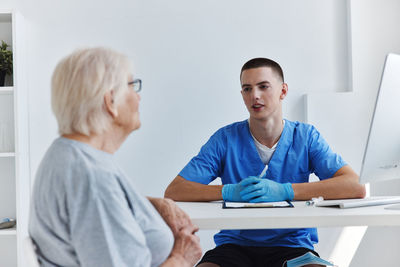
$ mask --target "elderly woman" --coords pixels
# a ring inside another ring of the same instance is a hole
[[[199,229],[193,225],[187,215],[170,200],[164,199],[146,198],[140,195],[116,163],[113,155],[132,131],[140,128],[139,108],[141,81],[131,75],[129,62],[125,56],[104,48],[93,48],[76,51],[62,60],[57,66],[52,77],[52,108],[58,123],[60,137],[54,141],[44,156],[37,173],[34,187],[29,226],[29,232],[37,248],[37,254],[42,266],[174,266],[193,266],[201,256],[201,251],[198,237],[193,234]]]

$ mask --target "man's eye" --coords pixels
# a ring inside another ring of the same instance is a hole
[[[268,89],[268,86],[266,85],[260,85],[260,89]]]
[[[252,89],[249,87],[244,87],[243,90],[244,92],[248,92]]]

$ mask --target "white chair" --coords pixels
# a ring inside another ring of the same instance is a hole
[[[39,267],[39,264],[35,250],[35,246],[31,238],[29,237],[27,237],[24,241],[24,248],[26,256],[27,264],[28,262],[28,267]]]

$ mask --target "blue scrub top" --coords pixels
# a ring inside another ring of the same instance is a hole
[[[179,174],[187,180],[204,184],[208,184],[219,176],[224,184],[231,184],[238,183],[249,176],[259,176],[265,166],[260,159],[250,131],[248,121],[246,120],[228,125],[218,130],[201,149],[198,155],[191,159]],[[271,158],[266,176],[269,179],[282,183],[301,183],[308,182],[310,173],[314,173],[322,180],[332,177],[338,170],[346,164],[342,158],[332,150],[313,125],[285,120],[285,125],[281,137],[274,153]],[[217,246],[226,243],[232,243],[247,246],[272,246],[305,247],[313,250],[313,244],[318,243],[318,238],[316,228],[305,228],[301,229],[274,229],[252,230],[222,230],[213,237]]]

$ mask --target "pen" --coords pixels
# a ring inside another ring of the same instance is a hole
[[[268,169],[268,163],[264,168],[260,175],[259,174],[259,178],[263,178],[265,175]]]

